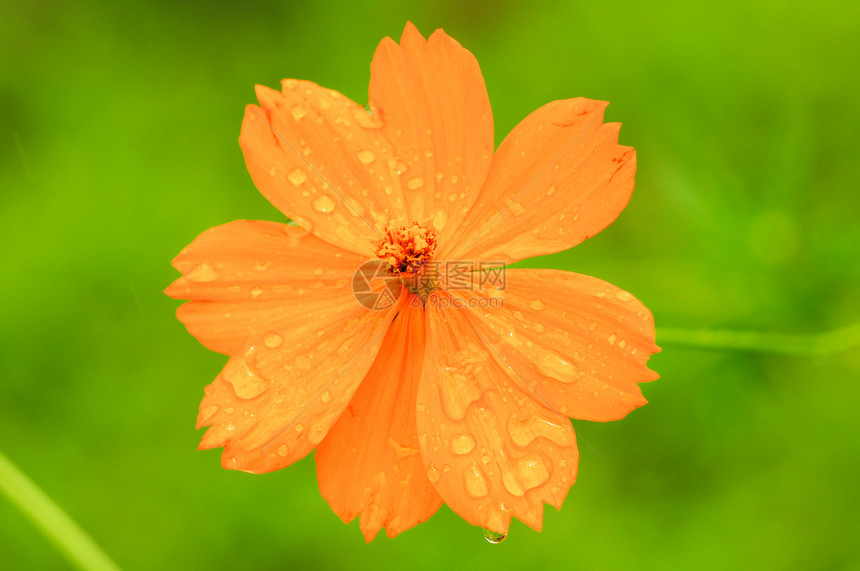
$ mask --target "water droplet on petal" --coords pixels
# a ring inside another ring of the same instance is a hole
[[[292,107],[291,112],[295,120],[298,121],[307,115],[308,111],[304,105],[299,104]]]
[[[614,345],[617,339],[617,336],[614,334],[610,334],[608,338],[608,341],[610,345]]]
[[[544,308],[544,304],[541,300],[537,299],[534,299],[530,301],[528,305],[533,309],[537,310],[541,310]]]
[[[323,392],[320,398],[323,403],[327,403],[331,402],[332,398],[332,394],[328,391],[324,391],[326,392]]]
[[[536,455],[528,455],[515,461],[515,470],[517,479],[525,491],[538,487],[543,484],[549,479],[550,475],[545,463],[543,459]]]
[[[188,273],[185,275],[186,279],[193,282],[204,283],[214,281],[219,277],[216,271],[208,260],[204,259],[201,263]]]
[[[627,302],[632,300],[633,296],[629,293],[625,291],[621,290],[619,290],[615,295],[616,299],[623,302]]]
[[[422,187],[424,183],[424,179],[420,177],[416,177],[409,180],[406,185],[409,190],[416,190]]]
[[[551,196],[556,190],[556,189],[555,185],[550,185],[547,190],[547,196]]]
[[[524,213],[527,210],[520,203],[516,202],[512,202],[509,206],[510,210],[514,213],[514,215],[518,216]]]
[[[330,212],[335,209],[336,203],[330,196],[326,195],[321,195],[312,202],[313,208],[318,211],[324,213]]]
[[[431,483],[437,483],[441,477],[441,472],[436,466],[432,465],[427,469],[427,476]]]
[[[268,333],[264,338],[264,342],[267,347],[272,348],[276,348],[283,344],[284,338],[280,335],[276,333]]]
[[[360,161],[365,164],[370,164],[375,160],[375,156],[373,152],[367,149],[363,149],[357,152],[357,156]]]
[[[488,493],[488,489],[486,480],[482,472],[478,466],[473,464],[464,471],[464,480],[466,491],[472,498],[478,498],[485,497]]]
[[[238,370],[234,369],[234,373],[227,376],[226,380],[231,383],[235,392],[237,397],[247,400],[255,398],[267,390],[271,387],[271,381],[258,371],[248,360],[253,360],[249,352],[249,357],[239,362],[238,366]],[[233,408],[229,408],[225,411],[232,414]],[[256,349],[253,346],[251,350]]]
[[[451,441],[451,452],[458,455],[465,455],[472,451],[476,445],[476,441],[473,435],[469,434],[461,434],[453,437]]]
[[[535,416],[529,419],[522,421],[513,418],[508,421],[508,430],[514,443],[518,446],[524,448],[528,446],[535,438],[542,437],[562,446],[569,446],[571,439],[571,432],[570,425],[563,426],[551,422],[543,418]]]
[[[203,423],[209,420],[221,409],[216,405],[211,405],[202,410],[201,408],[200,414],[200,418]]]
[[[443,230],[447,222],[447,215],[444,211],[440,210],[434,214],[433,225],[436,230],[441,231]]]
[[[396,158],[392,158],[388,160],[388,165],[390,169],[392,174],[398,175],[403,173],[407,170],[407,166],[404,162]]]
[[[308,177],[306,172],[299,168],[297,168],[292,170],[288,173],[287,178],[293,185],[298,186],[305,182]]]
[[[278,447],[277,452],[278,455],[283,457],[287,456],[288,452],[288,447],[284,444],[283,444]]]
[[[502,542],[507,538],[507,534],[496,532],[490,530],[485,528],[483,531],[485,539],[492,544],[497,544]]]

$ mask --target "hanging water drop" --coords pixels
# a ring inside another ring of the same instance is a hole
[[[484,536],[487,541],[492,544],[497,544],[502,542],[507,538],[507,534],[492,531],[488,529],[484,528]]]

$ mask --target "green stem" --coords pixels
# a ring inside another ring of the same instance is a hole
[[[49,539],[53,541],[70,563],[83,570],[118,570],[119,568],[85,531],[23,473],[0,452],[0,491],[30,519]]]
[[[764,352],[793,355],[828,355],[860,346],[860,323],[851,325],[823,333],[810,335],[795,335],[763,332],[699,329],[657,328],[657,345],[673,345],[706,348]]]

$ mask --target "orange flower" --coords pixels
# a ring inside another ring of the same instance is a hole
[[[570,417],[595,421],[617,420],[645,402],[637,384],[657,377],[645,364],[656,350],[651,313],[628,293],[595,278],[556,270],[504,269],[509,262],[568,249],[607,227],[627,204],[634,186],[635,150],[617,144],[619,124],[602,124],[606,103],[579,98],[553,102],[530,114],[493,153],[493,121],[482,76],[475,58],[440,29],[427,40],[409,23],[399,45],[386,37],[373,57],[369,112],[340,94],[307,81],[285,80],[281,92],[257,86],[260,106],[248,105],[239,138],[251,176],[263,195],[296,224],[240,220],[206,231],[172,262],[183,275],[166,291],[171,297],[192,300],[178,309],[178,317],[205,346],[230,357],[223,371],[205,391],[197,427],[208,426],[199,448],[223,447],[222,466],[257,473],[283,468],[315,450],[320,489],[334,511],[348,523],[357,515],[368,542],[384,527],[391,537],[430,517],[443,501],[470,523],[504,535],[513,516],[540,531],[544,501],[559,508],[576,475],[578,455]]]

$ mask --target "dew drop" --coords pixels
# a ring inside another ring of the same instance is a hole
[[[441,472],[436,466],[432,465],[427,469],[427,476],[431,483],[437,483],[441,477]]]
[[[476,442],[474,436],[470,434],[461,434],[453,437],[450,445],[452,453],[459,455],[464,455],[469,453],[475,448]]]
[[[320,397],[320,398],[323,403],[327,403],[331,402],[332,398],[332,394],[328,391],[324,391]]]
[[[531,308],[536,310],[540,310],[544,309],[544,304],[541,300],[537,299],[533,299],[528,304]]]
[[[497,544],[502,542],[506,539],[507,535],[503,533],[495,532],[488,529],[484,528],[483,533],[485,538],[489,543],[493,544]]]
[[[488,493],[487,483],[483,474],[477,465],[473,464],[464,471],[464,480],[466,491],[472,498],[478,498],[485,497]]]
[[[375,156],[373,152],[367,149],[364,149],[357,152],[357,156],[360,161],[365,164],[370,164],[375,160]]]
[[[629,293],[625,291],[621,290],[619,290],[615,295],[616,299],[623,302],[627,302],[632,300],[633,296]]]
[[[434,214],[433,225],[436,230],[441,231],[443,230],[447,222],[447,215],[444,211],[440,210]]]
[[[192,282],[205,283],[215,281],[219,277],[216,271],[208,260],[205,259],[191,271],[185,275],[186,279]]]
[[[398,175],[403,173],[407,170],[407,166],[404,162],[396,158],[392,158],[388,160],[388,165],[390,169],[392,174]]]
[[[516,202],[512,202],[509,206],[510,210],[514,213],[514,215],[518,216],[524,213],[527,210],[520,203]]]
[[[299,104],[292,107],[291,112],[295,120],[298,121],[307,115],[308,111],[306,107]]]
[[[336,203],[330,196],[326,195],[321,195],[312,202],[313,208],[318,211],[324,213],[330,212],[335,209]]]
[[[410,190],[416,190],[420,188],[424,185],[424,180],[420,177],[414,177],[408,181],[406,186]]]
[[[559,425],[539,417],[533,417],[524,421],[521,421],[511,418],[508,423],[508,431],[514,443],[518,446],[525,448],[537,437],[542,437],[562,446],[568,446],[570,441],[570,429],[569,425]]]
[[[288,450],[287,445],[283,444],[279,446],[277,450],[277,454],[282,457],[283,457],[287,456],[288,452]]]
[[[298,186],[305,182],[308,177],[306,172],[299,168],[297,168],[292,170],[287,174],[287,178],[293,185]]]
[[[554,194],[556,190],[556,189],[555,185],[550,185],[547,190],[547,196],[550,196]]]
[[[610,334],[608,338],[608,341],[610,345],[614,345],[617,339],[617,336],[614,334]]]
[[[271,381],[262,374],[250,363],[246,360],[242,360],[239,364],[237,371],[226,378],[232,385],[237,397],[247,400],[255,398],[267,390],[271,387]],[[231,407],[224,410],[231,414],[235,410]],[[250,349],[257,349],[253,347]]]
[[[264,343],[267,347],[272,348],[276,348],[283,344],[284,338],[280,335],[276,333],[268,333],[264,338]]]
[[[201,421],[205,422],[209,420],[221,409],[216,405],[211,405],[202,410],[201,408],[200,415]]]

